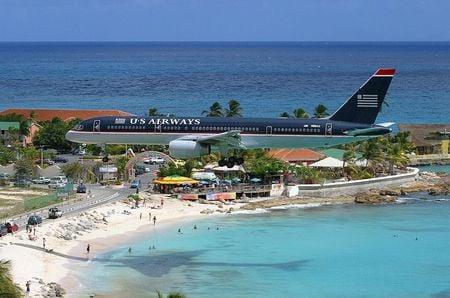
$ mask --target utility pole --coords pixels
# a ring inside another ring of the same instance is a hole
[[[43,167],[43,147],[45,146],[41,145],[40,148],[40,165],[42,169]]]

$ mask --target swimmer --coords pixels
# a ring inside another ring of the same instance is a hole
[[[194,224],[194,230],[198,229],[197,228],[196,224],[195,226]]]

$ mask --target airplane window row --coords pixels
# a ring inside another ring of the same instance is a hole
[[[320,129],[312,128],[274,128],[273,131],[276,132],[306,132],[311,133],[309,132],[319,133],[320,131]]]
[[[108,125],[107,128],[109,130],[144,130],[146,129],[145,126],[134,126],[116,125]]]
[[[221,127],[211,126],[197,126],[199,127],[194,126],[193,125],[192,130],[203,131],[222,131],[224,132],[232,130],[238,130],[250,132],[255,132],[259,131],[259,128],[257,127],[225,127],[219,126]]]

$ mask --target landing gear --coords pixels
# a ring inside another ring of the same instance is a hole
[[[235,167],[233,166],[235,165],[241,165],[244,163],[244,159],[241,157],[231,156],[229,157],[220,159],[218,163],[220,167],[226,166],[229,168]]]

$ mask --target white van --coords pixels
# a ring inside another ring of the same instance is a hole
[[[193,172],[191,176],[192,179],[199,180],[213,180],[217,179],[217,176],[212,172]]]

